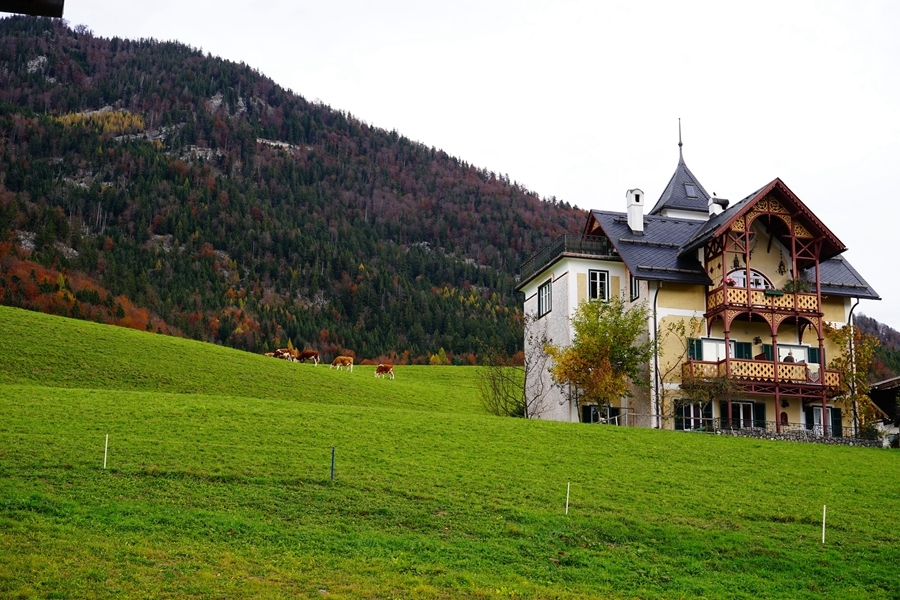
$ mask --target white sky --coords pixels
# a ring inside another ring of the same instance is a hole
[[[544,197],[555,196],[579,207],[625,211],[625,189],[640,187],[654,203],[677,165],[677,118],[682,118],[685,161],[707,190],[735,202],[779,176],[849,248],[845,256],[885,300],[862,302],[857,310],[899,330],[900,279],[897,275],[900,175],[900,3],[886,1],[766,0],[750,3],[684,1],[472,0],[437,2],[406,0],[181,0],[66,0],[64,18],[72,25],[84,24],[101,37],[175,39],[223,58],[247,64],[309,100],[319,100],[356,117],[509,177]]]

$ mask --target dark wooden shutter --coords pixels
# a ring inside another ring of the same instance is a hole
[[[753,408],[753,426],[759,428],[766,428],[766,407],[765,403],[761,402],[755,402]]]
[[[842,437],[843,431],[841,410],[838,408],[831,408],[830,410],[832,419],[831,422],[832,431],[830,432],[832,437]]]
[[[675,430],[684,430],[685,426],[684,412],[685,408],[684,406],[679,406],[675,413],[675,419],[674,426]]]
[[[728,401],[720,401],[720,421],[723,427],[730,427],[731,425],[728,419]]]
[[[804,409],[805,417],[805,428],[809,430],[813,429],[813,407],[807,407]]]
[[[692,360],[703,360],[702,344],[701,340],[692,337],[689,341],[689,358]]]
[[[808,355],[809,357],[808,362],[810,363],[821,364],[819,360],[819,348],[814,348],[812,347],[808,349]]]
[[[773,356],[773,346],[770,344],[763,344],[763,350],[766,357],[766,360],[770,361],[774,360]]]
[[[752,350],[752,343],[748,342],[735,342],[735,358],[740,359],[753,359]]]

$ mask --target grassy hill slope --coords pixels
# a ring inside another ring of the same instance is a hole
[[[222,394],[296,402],[317,402],[367,407],[403,405],[407,409],[439,410],[443,412],[478,411],[480,406],[471,372],[460,369],[437,369],[419,366],[397,366],[397,379],[387,385],[380,379],[374,382],[374,367],[355,366],[353,374],[330,369],[328,365],[295,364],[224,347],[160,335],[140,333],[130,330],[0,306],[0,383],[38,384],[43,386],[181,393]]]
[[[900,550],[891,532],[898,513],[897,454],[891,451],[783,443],[679,433],[494,418],[481,413],[475,394],[472,367],[403,367],[395,381],[374,380],[370,366],[346,374],[182,340],[0,307],[0,597],[191,597],[474,598],[519,597],[895,598]],[[828,504],[827,544],[821,542],[822,504]],[[110,434],[108,468],[102,469],[105,434]],[[336,477],[330,481],[331,448],[336,447]],[[565,515],[566,483],[571,482],[570,514]]]

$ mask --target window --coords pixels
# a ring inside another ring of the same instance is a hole
[[[764,402],[741,401],[731,402],[731,422],[730,426],[733,428],[766,428],[766,407]],[[724,426],[728,427],[728,402],[723,400],[720,404],[721,420]]]
[[[793,362],[802,363],[821,364],[819,348],[805,345],[795,344],[779,344],[778,349],[779,360],[782,362]],[[772,354],[771,346],[766,349],[768,357]],[[786,360],[789,352],[793,360]],[[771,358],[766,359],[771,361]]]
[[[748,428],[753,426],[753,404],[748,402],[732,402],[732,426],[738,428]]]
[[[688,431],[695,430],[706,430],[711,429],[712,407],[712,403],[696,403],[682,405],[676,412],[675,419],[675,429]]]
[[[688,355],[690,360],[695,360],[720,361],[725,360],[725,343],[723,339],[705,338],[689,338]],[[741,342],[730,340],[729,346],[730,352],[731,359],[753,359],[753,347],[751,342]]]
[[[734,353],[733,358],[740,359],[753,359],[752,342],[734,342]]]
[[[750,273],[750,285],[751,289],[773,289],[774,287],[771,282],[766,276],[751,268]],[[729,271],[725,276],[726,282],[729,278],[735,281],[735,287],[746,287],[745,283],[747,270],[744,268]]]
[[[689,338],[689,360],[703,360],[703,345],[701,340],[696,338]]]
[[[552,280],[549,280],[540,286],[538,292],[538,316],[539,318],[549,313],[552,308],[552,303],[551,290]]]
[[[630,299],[633,301],[639,298],[640,294],[640,280],[633,275],[630,275]]]
[[[824,435],[824,429],[823,423],[827,422],[829,429],[829,436],[834,437],[842,437],[843,433],[841,409],[829,406],[827,406],[823,420],[823,411],[821,406],[811,406],[805,408],[804,413],[806,429],[811,430],[817,435]]]
[[[695,186],[691,183],[685,183],[685,190],[687,197],[692,198],[696,198],[697,196],[696,189],[695,191]]]
[[[819,348],[815,347],[809,347],[808,350],[808,358],[809,356],[808,362],[815,364],[821,364],[822,362],[820,358]]]
[[[589,270],[588,273],[588,299],[592,301],[597,300],[605,301],[609,299],[609,277],[607,271]]]
[[[717,362],[725,360],[726,356],[725,345],[725,341],[721,339],[702,338],[700,341],[702,345],[702,360],[713,362]],[[729,354],[731,358],[736,358],[735,347],[735,343],[732,339],[729,344]]]
[[[621,411],[622,409],[618,407],[607,406],[601,409],[598,405],[581,405],[581,422],[586,423],[596,423],[616,425],[625,425],[624,416]]]

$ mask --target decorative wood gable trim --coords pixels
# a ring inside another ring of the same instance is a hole
[[[768,215],[781,219],[795,238],[802,240],[820,240],[830,247],[829,257],[836,256],[847,249],[844,245],[780,179],[778,177],[761,190],[730,219],[718,227],[712,234],[713,239],[730,231],[746,232],[754,221],[761,216]]]
[[[602,232],[601,225],[592,212],[588,216],[582,235],[586,236],[597,235],[598,230]],[[602,233],[605,235],[605,232]]]

